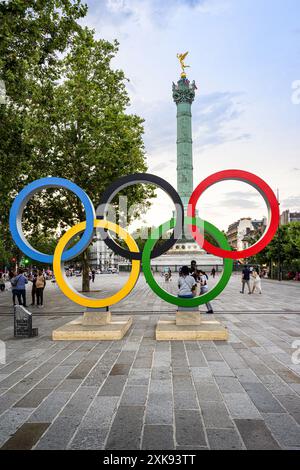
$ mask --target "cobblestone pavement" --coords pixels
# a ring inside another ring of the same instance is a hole
[[[154,331],[159,315],[153,314],[136,315],[131,329],[121,342],[52,342],[51,331],[71,319],[60,315],[34,316],[34,324],[40,331],[40,337],[21,340],[14,340],[11,315],[0,316],[0,339],[5,342],[7,353],[6,364],[0,364],[0,448],[5,449],[193,449],[300,449],[300,366],[292,363],[293,342],[300,339],[300,316],[294,313],[258,314],[254,312],[250,314],[228,314],[216,315],[230,330],[229,342],[200,341],[196,342],[155,342]]]
[[[248,295],[246,287],[244,296],[239,293],[241,286],[240,275],[233,274],[227,286],[218,298],[213,301],[213,305],[216,312],[274,312],[300,312],[300,282],[283,282],[262,280],[263,294]],[[116,305],[112,307],[112,311],[120,313],[160,312],[174,312],[173,306],[163,301],[155,295],[146,283],[142,273],[135,287],[128,297]],[[71,313],[82,312],[83,308],[74,304],[63,295],[57,286],[48,281],[45,292],[45,307],[42,312],[46,314]],[[117,275],[97,275],[95,284],[90,287],[95,290],[90,296],[106,297],[119,290],[126,281],[128,275],[124,273]],[[0,294],[0,314],[12,312],[11,301],[11,292],[7,290]],[[176,294],[177,290],[177,281],[178,275],[174,273],[172,282],[167,283],[157,274],[156,279],[165,289]],[[81,278],[72,278],[71,283],[80,291]],[[209,284],[211,288],[218,281],[219,277],[214,280],[209,276]],[[27,294],[28,304],[31,303],[29,287]],[[36,312],[36,307],[31,311]],[[201,309],[205,312],[205,307]]]

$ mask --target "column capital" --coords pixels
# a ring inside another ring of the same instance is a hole
[[[194,80],[191,84],[190,81],[186,78],[181,78],[175,85],[174,81],[172,85],[173,99],[176,104],[183,103],[190,103],[190,104],[194,101],[195,95],[195,91],[197,88]]]

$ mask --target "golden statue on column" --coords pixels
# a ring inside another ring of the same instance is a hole
[[[179,54],[178,52],[177,57],[179,59],[180,65],[182,70],[181,77],[184,78],[186,77],[185,68],[190,67],[190,66],[185,64],[184,61],[184,60],[188,54],[188,50],[187,52]]]

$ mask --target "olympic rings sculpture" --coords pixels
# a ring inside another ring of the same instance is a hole
[[[39,179],[29,184],[21,190],[13,202],[10,213],[9,221],[12,237],[15,243],[24,254],[32,259],[42,263],[53,264],[54,273],[57,283],[64,294],[71,300],[80,305],[92,308],[108,307],[120,301],[132,291],[139,277],[142,262],[145,278],[150,288],[161,298],[169,303],[185,307],[194,307],[211,301],[223,291],[229,281],[233,267],[233,260],[253,256],[265,248],[275,235],[279,224],[279,205],[274,193],[264,180],[253,174],[242,170],[224,170],[211,175],[202,181],[193,192],[190,198],[186,218],[180,197],[176,190],[165,180],[155,175],[144,173],[120,177],[107,188],[102,197],[96,213],[93,205],[88,195],[78,186],[65,178],[49,177]],[[199,198],[207,188],[220,181],[226,180],[238,180],[246,183],[258,190],[265,200],[268,211],[268,224],[262,237],[253,245],[245,250],[237,251],[232,251],[225,235],[210,223],[196,217],[196,205]],[[195,241],[208,252],[217,256],[224,258],[224,270],[218,283],[208,292],[197,297],[189,298],[179,298],[165,291],[155,280],[151,270],[151,259],[159,256],[171,248],[181,236],[184,225],[187,225]],[[84,207],[86,215],[86,220],[70,228],[60,239],[53,255],[42,253],[32,247],[26,239],[22,229],[22,219],[23,211],[28,201],[36,192],[47,188],[63,188],[72,191],[81,201]],[[92,240],[94,228],[99,228],[103,239],[107,246],[118,254],[131,260],[131,270],[129,278],[119,292],[105,299],[95,299],[79,294],[68,282],[64,272],[63,262],[72,259],[80,254],[88,247]],[[147,241],[141,253],[135,241],[127,231],[120,226],[105,219],[107,212],[107,208],[116,194],[123,189],[136,183],[144,183],[153,184],[161,188],[170,196],[176,207],[176,217],[168,221],[156,228]],[[124,249],[110,237],[109,230],[119,235],[126,243],[128,250]],[[155,243],[166,231],[173,229],[171,237],[155,248]],[[72,247],[66,250],[65,248],[72,238],[82,232],[80,240]],[[213,245],[203,238],[205,232],[211,235],[219,246]]]

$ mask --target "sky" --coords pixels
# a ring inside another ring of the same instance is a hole
[[[180,79],[180,69],[176,53],[190,51],[185,63],[191,65],[187,72],[188,78],[197,82],[196,98],[192,106],[194,187],[207,176],[221,170],[233,168],[249,171],[263,178],[280,197],[281,209],[300,210],[300,131],[300,0],[85,0],[90,10],[83,22],[94,29],[97,37],[109,40],[117,39],[120,44],[119,52],[112,62],[112,67],[123,69],[129,81],[127,88],[131,101],[128,112],[137,114],[145,119],[145,141],[148,171],[166,179],[176,187],[176,106],[172,99],[172,82]],[[261,196],[248,184],[228,181],[216,184],[202,195],[197,206],[199,215],[223,230],[240,217],[260,218],[267,215],[266,206]],[[169,219],[173,209],[169,198],[159,189],[155,202],[134,228],[142,224],[156,225]]]

